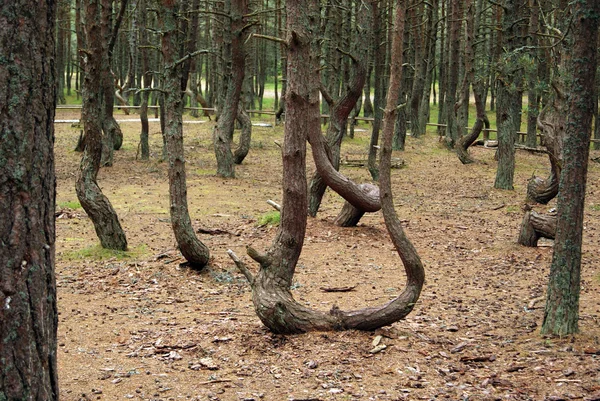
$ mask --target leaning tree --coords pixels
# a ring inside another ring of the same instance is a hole
[[[183,138],[182,116],[183,112],[185,91],[187,84],[189,65],[192,57],[205,53],[202,49],[189,53],[190,48],[182,45],[187,37],[188,21],[193,21],[189,14],[198,11],[189,9],[190,2],[186,0],[159,0],[159,18],[161,22],[161,45],[164,67],[163,85],[161,89],[163,93],[165,128],[163,134],[166,145],[166,152],[169,166],[169,185],[171,222],[175,237],[180,250],[190,267],[201,268],[209,262],[209,248],[198,239],[194,232],[189,213],[187,199],[187,190]]]
[[[92,221],[97,235],[103,248],[122,250],[127,250],[127,240],[116,213],[107,197],[103,194],[97,182],[97,177],[101,162],[102,154],[102,124],[104,97],[102,82],[103,57],[106,44],[102,36],[102,8],[99,0],[87,0],[82,8],[82,24],[85,28],[80,36],[84,39],[85,46],[80,48],[80,59],[83,71],[82,92],[82,120],[84,124],[84,132],[83,140],[84,148],[78,176],[76,183],[76,191],[79,202]]]
[[[54,143],[54,118],[56,98],[55,48],[54,35],[57,1],[12,0],[0,3],[0,129],[0,382],[0,400],[58,401],[59,393],[57,375],[57,329],[58,319],[55,277],[55,177],[53,147]]]
[[[333,330],[352,329],[371,330],[397,321],[410,313],[419,297],[424,279],[424,270],[420,259],[415,249],[404,233],[393,206],[390,177],[391,146],[402,65],[402,37],[404,22],[405,4],[401,0],[397,4],[393,38],[392,72],[385,111],[381,163],[381,202],[386,226],[407,273],[407,283],[405,289],[397,298],[382,306],[351,311],[343,311],[336,307],[328,312],[312,310],[295,301],[290,290],[294,273],[303,245],[307,222],[306,147],[307,133],[321,137],[319,119],[319,70],[317,46],[315,36],[319,21],[319,2],[315,0],[307,1],[292,0],[287,2],[288,84],[286,94],[287,115],[283,151],[283,201],[280,227],[272,244],[265,254],[248,247],[248,255],[261,265],[259,272],[254,276],[244,263],[230,249],[229,254],[250,283],[256,312],[263,323],[272,331],[278,333],[297,333],[312,330]]]

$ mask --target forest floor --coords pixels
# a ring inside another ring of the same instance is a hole
[[[136,159],[139,122],[121,123],[125,136],[122,150],[115,153],[114,167],[101,169],[98,182],[118,213],[130,243],[128,253],[101,251],[91,222],[77,202],[74,186],[81,155],[73,151],[80,129],[67,124],[56,125],[57,205],[57,275],[59,318],[58,355],[61,400],[436,400],[600,400],[600,207],[600,164],[590,163],[585,213],[580,320],[581,334],[563,339],[545,338],[540,333],[553,242],[543,240],[536,249],[516,245],[527,183],[532,174],[547,175],[548,156],[518,151],[514,191],[493,190],[496,167],[493,151],[479,147],[470,151],[481,163],[462,166],[455,154],[442,148],[433,132],[422,138],[408,138],[406,150],[395,155],[405,160],[405,168],[393,170],[393,187],[397,211],[426,268],[426,281],[419,303],[406,319],[374,332],[320,332],[286,336],[271,334],[254,314],[249,286],[225,252],[229,248],[244,256],[246,244],[262,250],[269,246],[278,228],[257,223],[273,209],[264,201],[281,199],[281,155],[282,127],[254,127],[251,151],[242,165],[236,167],[236,180],[216,178],[211,122],[184,125],[189,207],[194,226],[214,233],[198,235],[211,251],[211,264],[200,273],[180,266],[183,260],[176,247],[169,220],[167,164],[159,161],[162,143],[158,123],[151,123],[152,160],[144,162]],[[406,282],[402,264],[390,241],[380,213],[366,215],[356,228],[338,228],[332,222],[343,202],[335,193],[327,192],[318,218],[309,218],[305,245],[294,279],[293,294],[298,301],[325,311],[336,305],[346,310],[385,303],[400,292]],[[366,151],[369,133],[365,130],[344,142],[342,153]],[[344,173],[362,183],[370,179],[365,168],[341,167]],[[74,112],[58,111],[56,119],[76,118]],[[325,290],[347,286],[355,288],[341,294]],[[556,204],[533,207],[546,213]],[[388,347],[374,353],[377,340]]]

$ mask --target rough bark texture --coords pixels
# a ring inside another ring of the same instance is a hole
[[[112,51],[120,23],[114,29],[112,14],[113,16],[112,0],[96,0],[102,2],[100,9],[102,44],[100,48],[101,54],[102,66],[100,70],[102,96],[101,100],[102,104],[101,125],[104,133],[101,166],[112,166],[113,162],[113,151],[120,149],[123,139],[123,135],[119,125],[116,121],[113,115],[113,111],[115,94],[114,95],[115,88],[114,79],[111,68]],[[126,4],[127,0],[122,1]]]
[[[85,3],[84,22],[87,48],[81,50],[84,54],[82,59],[84,75],[82,86],[82,120],[84,124],[84,150],[80,165],[80,169],[76,183],[76,191],[79,202],[92,221],[97,235],[103,247],[108,249],[127,250],[127,241],[117,215],[108,199],[102,192],[97,183],[97,176],[100,166],[102,154],[102,131],[101,122],[103,97],[101,76],[103,47],[99,14],[99,5],[97,0],[89,0]]]
[[[223,37],[223,58],[225,65],[225,71],[223,71],[223,86],[226,94],[220,106],[219,118],[214,130],[214,146],[217,163],[217,175],[224,177],[235,177],[234,158],[231,147],[235,125],[245,73],[244,29],[248,12],[248,0],[225,0],[225,10],[229,15],[230,25],[225,29]]]
[[[460,136],[460,132],[462,132],[462,127],[458,127],[456,111],[454,107],[456,102],[459,74],[460,42],[460,33],[462,25],[462,0],[451,0],[451,12],[449,20],[450,26],[450,34],[448,38],[449,45],[448,64],[448,73],[447,90],[445,100],[446,105],[444,108],[446,115],[446,122],[445,143],[450,148],[454,148],[456,142]]]
[[[555,239],[556,227],[557,220],[556,216],[550,215],[542,215],[533,211],[527,211],[524,215],[518,240],[518,243],[524,246],[532,247],[536,247],[538,242],[539,238]]]
[[[520,68],[514,52],[518,45],[519,25],[519,2],[515,0],[504,0],[503,5],[504,11],[502,22],[503,47],[504,53],[498,71],[497,84],[497,93],[496,118],[498,130],[498,167],[494,187],[498,189],[514,189],[513,185],[515,164],[515,151],[514,147],[521,116],[521,93],[518,88],[520,84]]]
[[[544,108],[538,117],[537,125],[540,129],[543,136],[543,143],[548,152],[551,169],[548,178],[543,178],[534,176],[529,181],[527,187],[527,198],[538,203],[546,204],[558,194],[559,188],[559,178],[561,173],[563,161],[563,145],[566,127],[567,111],[567,100],[565,97],[562,81],[566,77],[562,76],[557,78],[554,84],[554,93],[550,101]]]
[[[339,99],[331,105],[330,120],[326,135],[326,147],[330,162],[335,170],[339,170],[341,143],[347,127],[348,116],[350,115],[362,93],[366,78],[366,59],[357,54],[358,57],[352,60],[353,71],[354,75],[352,80],[349,84],[346,93]],[[316,216],[327,186],[317,170],[313,175],[309,188],[309,205],[308,214],[313,217]],[[365,5],[365,9],[361,9],[360,12],[363,18],[358,22],[360,26],[365,28],[367,33],[371,30],[367,26],[361,23],[367,23],[370,19],[364,17],[370,13],[370,9]]]
[[[592,126],[593,104],[593,92],[597,62],[598,29],[600,17],[600,2],[588,0],[579,0],[574,3],[573,31],[574,43],[572,50],[572,79],[570,87],[569,105],[564,146],[564,164],[560,179],[560,189],[557,205],[557,228],[546,301],[542,333],[561,336],[578,332],[581,256],[584,203]]]
[[[148,107],[149,98],[150,94],[148,90],[151,88],[153,75],[149,67],[150,66],[149,57],[149,51],[148,47],[150,43],[149,41],[147,29],[146,0],[140,0],[138,5],[139,9],[140,38],[140,51],[143,85],[144,90],[141,94],[140,119],[141,123],[140,141],[141,155],[141,160],[148,160],[150,155],[149,140]]]
[[[476,109],[476,120],[469,134],[462,137],[456,142],[456,150],[459,160],[464,164],[469,164],[475,162],[470,156],[467,149],[477,140],[483,128],[489,129],[490,125],[489,121],[485,112],[485,108],[483,96],[483,84],[477,84],[474,89],[474,94]]]
[[[234,259],[252,285],[255,309],[262,322],[272,331],[278,333],[297,333],[312,330],[330,330],[349,329],[372,330],[392,323],[404,317],[412,310],[420,292],[424,277],[422,266],[414,250],[404,235],[394,211],[391,197],[389,168],[393,127],[389,127],[386,143],[385,158],[381,166],[389,171],[382,175],[386,193],[381,199],[386,205],[386,225],[405,264],[409,282],[399,297],[382,306],[352,311],[341,311],[335,305],[329,313],[312,310],[296,302],[290,291],[294,272],[303,244],[306,227],[307,188],[305,179],[306,131],[320,136],[318,80],[318,62],[315,42],[312,37],[318,26],[318,1],[300,2],[292,0],[287,2],[288,24],[289,58],[287,104],[288,115],[283,149],[284,177],[284,192],[281,225],[273,244],[266,254],[259,254],[250,247],[248,254],[261,265],[259,273],[254,278],[241,261]],[[401,36],[404,14],[401,4],[396,21],[396,27],[401,33],[394,35],[395,53]],[[391,107],[386,109],[392,114],[395,109],[396,94]],[[401,57],[394,57],[395,63],[398,69],[401,65]]]
[[[379,174],[377,163],[377,150],[382,121],[382,111],[384,100],[384,92],[383,88],[385,68],[385,55],[386,55],[384,34],[383,32],[385,24],[382,20],[382,16],[384,12],[380,0],[371,0],[373,19],[373,30],[374,28],[373,40],[371,44],[373,57],[374,66],[373,70],[374,74],[374,91],[373,114],[374,118],[368,153],[368,169],[374,181],[378,180]]]
[[[162,42],[162,51],[165,68],[163,88],[164,92],[164,112],[165,122],[164,137],[166,141],[166,150],[169,166],[169,186],[171,222],[177,243],[182,254],[192,268],[203,268],[209,261],[209,249],[195,235],[189,214],[187,198],[187,190],[183,138],[183,127],[182,120],[184,91],[186,87],[187,74],[184,70],[184,65],[187,61],[181,62],[183,56],[180,52],[181,38],[185,36],[185,32],[178,24],[179,1],[169,0],[161,0]]]
[[[52,0],[42,1],[14,0],[0,4],[0,56],[0,106],[0,393],[0,400],[33,400],[37,401],[58,400],[57,361],[57,329],[58,317],[56,304],[55,265],[55,178],[53,148],[54,144],[54,114],[56,90],[54,27],[56,14],[56,2]]]
[[[238,107],[237,121],[238,121],[241,127],[241,132],[238,146],[234,153],[234,160],[235,164],[241,164],[245,158],[248,154],[250,147],[251,143],[252,123],[249,115],[243,106],[242,102],[239,102]]]

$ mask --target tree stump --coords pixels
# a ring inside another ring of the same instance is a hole
[[[540,237],[551,239],[555,239],[557,221],[557,217],[553,215],[543,215],[531,210],[525,212],[525,214],[521,226],[520,235],[519,233],[518,243],[524,246],[532,247],[536,247]]]

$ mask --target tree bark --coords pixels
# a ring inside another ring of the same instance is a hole
[[[318,1],[300,2],[293,0],[287,2],[289,52],[288,113],[283,151],[284,173],[284,189],[281,225],[273,244],[266,254],[260,254],[250,247],[247,253],[262,266],[255,278],[242,262],[229,252],[236,264],[248,279],[252,287],[255,309],[262,322],[272,331],[278,333],[299,333],[311,330],[336,330],[349,329],[372,330],[392,323],[406,316],[412,310],[419,295],[424,278],[422,266],[414,249],[403,233],[393,209],[390,187],[389,172],[393,126],[388,129],[384,147],[385,158],[381,167],[388,170],[382,174],[386,193],[381,199],[386,205],[386,225],[403,260],[408,277],[406,288],[397,298],[382,306],[351,311],[342,311],[334,306],[329,313],[312,310],[296,302],[290,291],[294,272],[303,244],[306,227],[306,209],[307,203],[305,174],[306,142],[306,131],[311,132],[311,136],[321,136],[319,120],[318,68],[317,47],[312,35],[318,22]],[[399,50],[404,18],[404,4],[399,4],[395,26],[399,32],[394,35],[394,53]],[[397,90],[392,100],[388,99],[387,111],[393,113],[398,95]],[[401,57],[394,57],[393,77],[399,75],[397,68],[401,68]],[[393,122],[393,114],[389,121]]]
[[[571,65],[572,79],[570,87],[569,105],[564,146],[565,161],[560,178],[560,188],[557,205],[557,227],[554,251],[551,265],[544,317],[541,332],[545,334],[564,336],[578,332],[581,258],[584,207],[593,113],[593,92],[597,62],[598,29],[600,16],[600,2],[581,0],[574,3],[573,34],[572,61]]]
[[[249,115],[243,106],[243,102],[238,102],[238,109],[237,120],[241,127],[241,132],[238,146],[234,153],[234,164],[241,164],[245,158],[248,154],[250,147],[251,143],[252,123]]]
[[[142,160],[149,160],[150,153],[149,142],[148,105],[149,97],[149,93],[152,83],[153,75],[150,70],[149,53],[148,48],[150,44],[148,36],[147,27],[146,0],[141,0],[138,4],[140,31],[140,51],[142,74],[143,90],[141,94],[140,119],[141,123],[140,144]]]
[[[195,235],[189,214],[187,198],[187,191],[182,122],[184,92],[188,75],[183,65],[191,60],[181,61],[184,55],[180,53],[182,39],[186,37],[186,28],[178,24],[181,7],[187,0],[176,1],[170,0],[161,0],[162,43],[162,51],[165,68],[163,88],[164,96],[164,110],[166,150],[169,166],[169,186],[171,223],[176,240],[180,250],[190,267],[198,269],[202,268],[208,264],[210,255],[209,250]]]
[[[106,45],[102,40],[100,20],[100,5],[98,0],[86,0],[84,11],[85,42],[88,47],[81,50],[83,54],[83,66],[84,76],[82,84],[82,120],[84,124],[84,150],[76,183],[76,191],[79,202],[92,221],[97,235],[103,247],[108,249],[127,250],[127,240],[116,213],[107,197],[103,194],[97,183],[97,175],[100,167],[102,155],[102,119],[104,95],[102,88],[103,49]]]
[[[555,239],[556,227],[557,220],[556,216],[550,215],[543,215],[539,214],[534,211],[527,211],[524,215],[518,240],[518,243],[524,246],[532,247],[536,247],[538,242],[539,238]]]
[[[58,319],[55,277],[55,174],[53,148],[54,144],[54,120],[56,101],[56,84],[54,31],[56,18],[56,2],[52,0],[42,1],[16,0],[0,4],[0,52],[3,60],[0,64],[0,98],[8,101],[0,105],[0,221],[0,331],[0,400],[15,400],[56,401],[59,396],[57,373],[57,329]]]
[[[325,144],[330,162],[335,170],[339,170],[341,145],[344,134],[346,130],[348,117],[354,108],[362,93],[366,78],[366,67],[364,58],[357,54],[357,57],[352,57],[353,74],[354,74],[352,81],[348,85],[346,93],[334,103],[332,102],[330,113],[330,120],[326,135],[326,144]],[[310,182],[309,191],[309,205],[308,212],[310,216],[315,217],[317,213],[327,186],[317,169],[314,174]],[[367,15],[370,11],[369,9],[360,11],[363,15]],[[368,25],[358,24],[369,32]],[[323,98],[327,99],[330,95],[326,94]]]
[[[245,52],[244,48],[246,17],[248,13],[248,0],[226,0],[225,3],[229,21],[224,31],[223,56],[225,67],[223,74],[225,96],[220,106],[219,118],[214,130],[214,146],[217,163],[217,175],[227,178],[235,177],[234,158],[231,148],[236,118],[238,111],[245,71]]]
[[[504,59],[499,67],[497,81],[497,93],[496,118],[498,130],[498,165],[494,188],[513,190],[515,163],[515,145],[518,128],[520,124],[522,92],[518,89],[521,79],[520,67],[514,51],[519,46],[519,2],[515,0],[505,0],[503,4],[504,14],[502,19]]]

